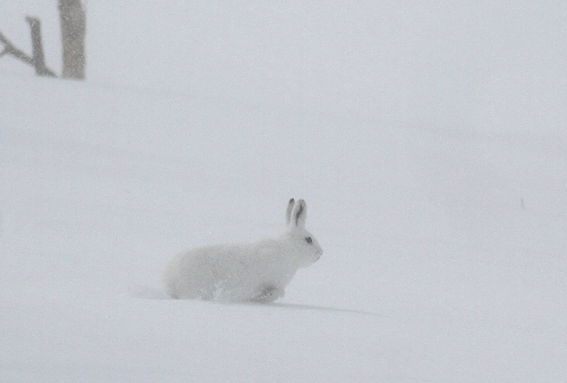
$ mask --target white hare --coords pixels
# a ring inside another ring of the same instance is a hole
[[[304,200],[295,201],[290,199],[286,212],[287,228],[280,236],[251,243],[241,244],[222,244],[193,249],[179,254],[169,261],[164,270],[162,278],[166,293],[173,298],[186,299],[200,298],[205,300],[271,302],[284,296],[286,287],[299,268],[309,266],[319,259],[323,252],[314,236],[305,229],[306,205]]]

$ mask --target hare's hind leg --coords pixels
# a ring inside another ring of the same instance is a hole
[[[164,289],[166,294],[170,297],[174,299],[179,299],[179,298],[175,284],[169,281],[164,281]]]
[[[196,291],[192,286],[174,281],[170,281],[165,284],[165,291],[171,298],[176,299],[196,299],[201,298],[200,291]]]

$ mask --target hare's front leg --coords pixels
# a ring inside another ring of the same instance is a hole
[[[284,290],[276,287],[272,285],[265,285],[260,289],[260,293],[255,297],[251,298],[253,302],[265,303],[269,303],[274,301],[284,296],[285,294]]]

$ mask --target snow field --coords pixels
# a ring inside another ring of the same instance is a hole
[[[4,57],[0,63],[0,382],[217,382],[221,381],[342,382],[561,382],[567,377],[566,300],[567,282],[567,137],[565,133],[565,49],[561,5],[525,4],[511,10],[503,3],[417,5],[378,3],[374,7],[334,2],[323,10],[315,4],[265,5],[170,2],[166,4],[89,2],[89,81],[77,83],[35,78],[27,68]],[[326,251],[317,263],[299,271],[286,290],[286,298],[271,305],[232,305],[163,299],[156,281],[167,260],[178,251],[206,244],[255,240],[283,230],[285,205],[290,197],[304,198],[310,206],[307,226]],[[21,47],[29,38],[22,19],[32,8],[44,19],[47,63],[58,70],[54,4],[0,4],[0,29]],[[164,42],[172,42],[172,50],[161,51]]]

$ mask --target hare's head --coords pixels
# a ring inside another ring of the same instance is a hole
[[[311,265],[319,259],[323,252],[317,240],[310,232],[305,229],[306,214],[307,210],[305,200],[300,200],[296,202],[293,198],[289,201],[286,213],[287,230],[285,234],[287,240],[293,248],[293,252],[298,258],[303,268]]]

